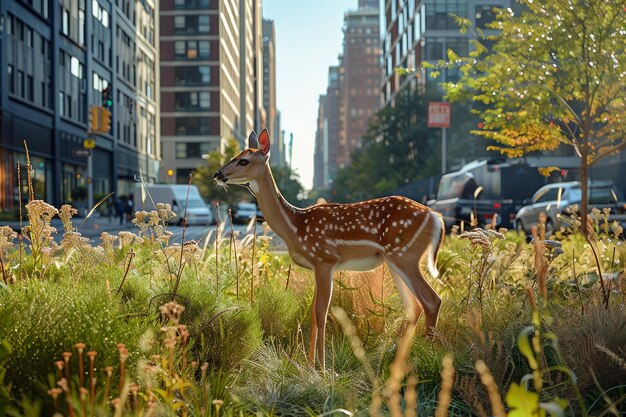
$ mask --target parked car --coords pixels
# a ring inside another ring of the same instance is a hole
[[[515,214],[522,204],[537,188],[545,183],[545,178],[540,175],[536,168],[522,163],[515,163],[499,160],[489,160],[487,161],[477,161],[467,164],[458,171],[443,175],[439,183],[436,198],[427,202],[428,206],[442,214],[447,231],[453,226],[465,222],[466,228],[474,217],[478,225],[483,225],[491,222],[495,216],[496,226],[510,228],[514,226]]]
[[[240,224],[245,224],[249,223],[252,218],[257,215],[257,206],[255,203],[239,202],[233,209],[233,222]]]
[[[533,227],[539,224],[539,215],[544,212],[547,216],[546,225],[546,231],[548,235],[554,232],[555,228],[566,227],[571,225],[558,219],[558,214],[569,215],[569,206],[576,204],[580,205],[582,200],[581,182],[575,181],[573,182],[554,183],[539,188],[530,200],[516,213],[516,229],[525,233],[530,233]],[[626,222],[626,205],[620,198],[618,191],[614,189],[612,181],[594,181],[589,183],[588,190],[588,203],[589,211],[593,208],[601,209],[606,208],[612,209],[609,221],[615,220],[621,223]]]
[[[185,211],[185,204],[187,207],[186,216],[188,225],[206,225],[215,223],[215,218],[210,206],[207,205],[200,195],[198,188],[194,185],[189,186],[185,184],[149,184],[144,187],[137,185],[134,193],[135,211],[143,210],[148,211],[154,210],[157,203],[166,203],[172,205],[172,210],[177,216],[169,220],[170,224],[181,224]]]

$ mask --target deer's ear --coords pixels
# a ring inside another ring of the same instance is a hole
[[[270,150],[270,142],[269,135],[267,129],[263,129],[258,138],[260,146],[260,150],[263,155],[268,155],[268,154]]]
[[[248,147],[250,148],[259,149],[259,143],[256,132],[253,130],[252,130],[249,135],[248,142]]]

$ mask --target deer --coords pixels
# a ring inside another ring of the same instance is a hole
[[[244,186],[254,195],[269,227],[283,240],[294,263],[315,273],[315,290],[311,306],[311,329],[307,361],[314,368],[316,349],[321,370],[325,371],[325,331],[333,287],[333,272],[342,270],[367,271],[386,263],[406,307],[409,325],[415,327],[422,312],[425,316],[426,336],[433,338],[442,300],[426,279],[427,271],[434,278],[438,277],[437,256],[445,235],[445,227],[441,215],[427,207],[405,197],[393,196],[346,204],[320,202],[307,208],[297,208],[285,200],[275,182],[269,163],[270,141],[268,131],[264,128],[258,136],[253,130],[248,137],[248,147],[216,172],[213,177],[217,184],[225,187],[229,184]]]

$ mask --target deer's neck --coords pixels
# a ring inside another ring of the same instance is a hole
[[[279,236],[290,246],[291,242],[295,239],[297,230],[295,221],[298,209],[285,200],[278,188],[268,165],[261,176],[254,181],[251,181],[250,186],[255,193],[260,208],[266,221],[273,231]]]

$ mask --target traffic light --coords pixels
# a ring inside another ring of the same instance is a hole
[[[91,106],[90,109],[90,131],[92,132],[96,132],[99,130],[100,120],[100,111],[99,113],[100,107],[96,106]]]
[[[108,110],[111,110],[113,102],[112,101],[112,92],[111,85],[109,82],[106,87],[102,90],[102,107]]]
[[[111,113],[108,109],[104,108],[100,108],[100,126],[99,131],[102,133],[109,133],[110,129],[111,121]]]

